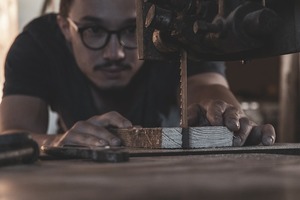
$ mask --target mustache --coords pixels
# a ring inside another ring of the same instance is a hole
[[[110,68],[110,67],[114,66],[120,69],[129,69],[132,67],[129,64],[121,62],[111,61],[109,61],[104,63],[96,65],[95,65],[93,69],[94,71],[101,70],[106,68]]]

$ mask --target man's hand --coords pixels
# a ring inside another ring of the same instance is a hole
[[[253,145],[257,145],[261,143],[264,145],[273,145],[275,141],[275,131],[273,126],[269,124],[262,125],[258,125],[248,119],[242,111],[242,110],[235,107],[225,102],[220,100],[212,101],[203,102],[199,104],[193,104],[189,106],[188,111],[188,118],[189,126],[225,126],[235,134],[233,144],[234,146]]]
[[[116,112],[110,112],[99,116],[95,116],[85,121],[79,121],[69,130],[62,136],[57,140],[52,142],[51,145],[55,146],[74,145],[94,147],[101,147],[109,145],[110,146],[121,146],[121,140],[113,134],[107,129],[108,127],[125,128],[132,128],[132,123],[128,120]]]

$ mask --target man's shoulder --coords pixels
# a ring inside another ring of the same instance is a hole
[[[47,14],[34,19],[25,26],[23,30],[23,33],[30,35],[34,40],[41,41],[52,41],[59,40],[60,44],[63,37],[63,36],[59,27],[56,19],[58,14],[52,13],[51,14]]]
[[[44,30],[44,31],[50,28],[58,27],[56,20],[57,16],[57,14],[53,13],[49,14],[47,14],[36,18],[34,19],[30,22],[24,27],[24,31],[33,30],[31,29],[40,30]]]
[[[37,18],[34,19],[25,26],[21,34],[20,35],[21,37],[19,38],[21,43],[23,44],[25,39],[28,43],[30,43],[37,45],[35,46],[45,51],[49,56],[49,52],[52,56],[52,54],[57,54],[59,50],[63,51],[67,50],[65,48],[65,39],[59,27],[56,18],[57,20],[57,14],[53,13],[49,13],[51,14],[46,14]]]

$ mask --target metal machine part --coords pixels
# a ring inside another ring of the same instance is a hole
[[[91,160],[97,162],[110,162],[114,163],[121,162],[125,162],[129,161],[129,156],[128,152],[124,151],[124,149],[120,147],[118,148],[106,147],[93,148],[78,146],[68,146],[60,147],[46,146],[42,146],[41,149],[42,152],[48,155],[64,159],[84,159]]]
[[[186,49],[189,59],[200,60],[242,60],[286,54],[300,51],[300,15],[299,17],[300,2],[296,0],[289,0],[285,1],[279,0],[183,0],[137,0],[138,18],[137,17],[138,34],[139,56],[142,59],[163,60],[178,59],[180,54],[181,49]]]
[[[180,62],[181,60],[180,68],[181,72],[180,73],[180,97],[180,107],[181,111],[180,115],[181,119],[180,123],[182,130],[181,135],[182,133],[182,148],[186,148],[185,149],[189,148],[189,131],[188,127],[187,110],[187,52],[184,50],[182,50],[181,55]]]

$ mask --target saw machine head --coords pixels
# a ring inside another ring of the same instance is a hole
[[[186,50],[189,58],[196,60],[245,60],[262,57],[267,57],[296,52],[300,51],[300,1],[296,0],[191,0],[136,0],[137,4],[137,13],[138,39],[139,55],[140,59],[163,60],[178,59],[180,50]]]

